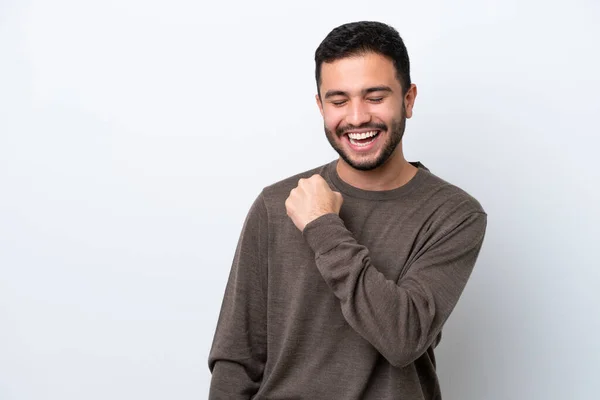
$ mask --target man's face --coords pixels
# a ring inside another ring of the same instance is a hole
[[[321,98],[317,97],[317,102],[324,120],[324,126],[328,141],[346,163],[358,170],[372,170],[384,164],[392,154],[401,140],[404,132],[406,118],[412,117],[412,105],[417,91],[413,84],[405,97],[402,93],[402,87],[396,76],[396,71],[392,61],[385,57],[375,53],[368,53],[364,55],[345,58],[329,63],[322,63],[320,92]]]

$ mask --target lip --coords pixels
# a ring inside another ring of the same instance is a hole
[[[378,129],[376,129],[378,133],[373,141],[367,145],[363,146],[357,146],[351,143],[348,133],[357,133],[370,132],[374,130],[373,128],[368,130],[355,130],[349,131],[344,134],[344,140],[351,149],[355,152],[364,153],[362,152],[367,152],[377,145],[377,143],[384,132]]]

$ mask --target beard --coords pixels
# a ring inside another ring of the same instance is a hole
[[[325,126],[325,130],[326,136],[330,144],[343,160],[353,168],[358,170],[365,171],[373,170],[385,164],[401,141],[405,130],[406,120],[405,114],[403,111],[401,118],[392,120],[390,127],[382,123],[369,123],[356,127],[349,125],[337,128],[335,134]],[[379,130],[381,136],[385,133],[389,133],[384,144],[382,149],[374,159],[360,160],[353,160],[351,157],[335,139],[342,138],[346,132],[354,129],[366,129]]]

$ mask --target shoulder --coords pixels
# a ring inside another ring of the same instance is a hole
[[[465,189],[454,184],[430,171],[425,169],[426,178],[421,189],[422,194],[426,196],[431,200],[435,200],[434,203],[438,204],[448,211],[455,209],[460,209],[466,212],[472,212],[486,214],[481,202]]]
[[[421,165],[422,170],[419,172],[423,175],[418,188],[414,190],[412,200],[416,205],[416,215],[422,220],[424,229],[436,238],[461,226],[473,224],[473,229],[483,233],[487,224],[487,214],[481,202],[465,189],[443,178]]]
[[[282,213],[285,215],[285,202],[291,191],[293,189],[298,185],[298,181],[302,178],[308,178],[316,174],[325,175],[326,168],[332,163],[328,163],[303,171],[270,184],[264,187],[261,191],[256,201],[261,204],[267,214],[272,215]]]
[[[329,163],[316,167],[298,173],[273,183],[263,188],[262,194],[267,205],[273,202],[283,202],[289,195],[291,190],[295,188],[298,184],[298,181],[303,178],[308,178],[316,174],[323,175],[325,174],[325,170],[329,164]]]

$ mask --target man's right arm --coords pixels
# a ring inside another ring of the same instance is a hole
[[[261,193],[254,202],[246,218],[239,238],[225,292],[209,357],[209,368],[212,374],[209,397],[210,400],[221,400],[250,399],[260,388],[267,353],[266,333],[267,325],[267,243],[268,235],[267,212]]]

